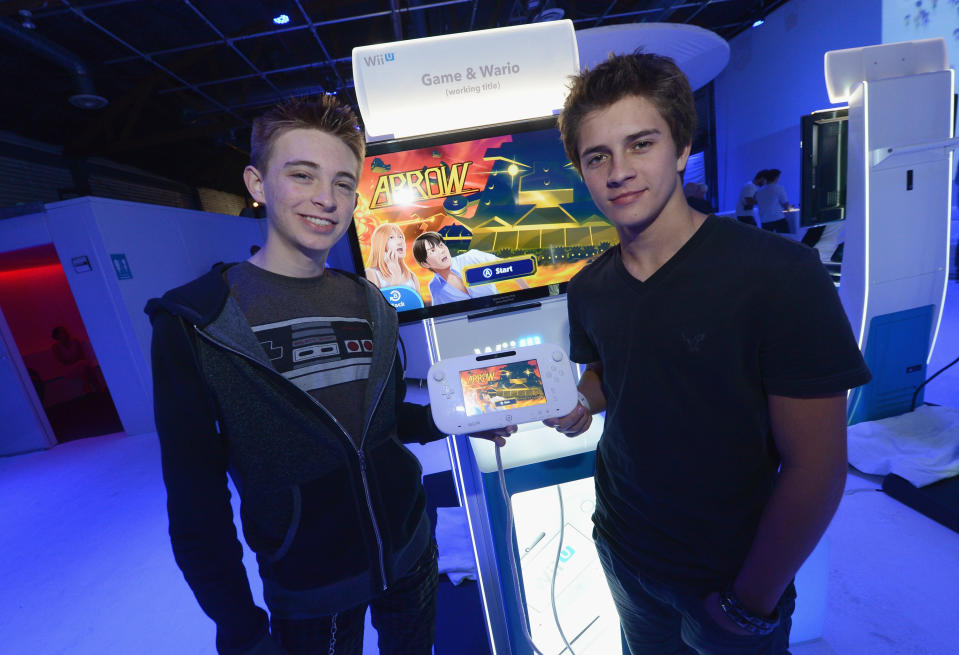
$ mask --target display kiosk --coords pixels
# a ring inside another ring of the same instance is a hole
[[[913,392],[923,383],[941,319],[948,273],[949,238],[954,140],[954,71],[950,68],[945,42],[941,38],[826,52],[825,59],[826,84],[831,102],[848,102],[848,151],[845,241],[839,295],[874,379],[850,394],[849,417],[850,424],[902,414],[922,401]]]
[[[506,494],[512,497],[515,516],[514,535],[507,534],[507,505],[500,482],[494,444],[457,435],[450,440],[452,465],[459,495],[470,525],[490,636],[496,653],[532,653],[524,638],[517,593],[523,597],[532,639],[543,652],[559,652],[565,648],[553,618],[553,604],[565,634],[577,653],[616,653],[622,647],[618,619],[591,538],[591,518],[594,500],[593,477],[596,445],[602,433],[602,416],[596,416],[588,432],[572,440],[540,424],[524,424],[501,452]],[[554,296],[522,306],[504,315],[485,312],[434,319],[428,329],[432,351],[449,356],[468,354],[477,343],[483,350],[521,342],[557,343],[568,349],[568,325],[565,296]],[[520,580],[514,582],[505,544],[513,542]],[[561,551],[553,598],[550,591],[557,552]],[[564,530],[563,544],[558,543],[561,525]]]
[[[353,54],[357,94],[370,143],[359,186],[360,202],[350,239],[356,246],[357,269],[377,281],[403,322],[422,320],[432,362],[536,344],[554,344],[569,353],[565,284],[576,271],[616,241],[615,230],[596,210],[585,187],[565,157],[554,120],[565,99],[567,79],[579,71],[575,33],[569,20],[358,48]],[[533,653],[523,634],[527,624],[540,651],[557,653],[565,647],[555,625],[553,607],[576,653],[617,653],[622,647],[618,618],[591,540],[595,448],[603,429],[600,415],[587,433],[572,440],[538,422],[522,425],[501,451],[502,479],[493,443],[457,435],[448,439],[457,494],[468,519],[489,639],[494,653]],[[423,259],[435,257],[452,264],[460,282],[448,285]],[[515,526],[508,533],[506,495],[513,499]],[[403,241],[399,251],[386,244],[386,231]],[[507,548],[513,548],[519,577],[512,577]],[[529,49],[530,41],[550,46]]]

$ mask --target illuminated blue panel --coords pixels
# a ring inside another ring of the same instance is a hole
[[[871,382],[855,390],[850,409],[850,424],[898,415],[910,411],[913,393],[925,379],[934,305],[926,305],[910,309],[874,317],[870,324],[864,356],[873,377]],[[922,404],[922,392],[916,399],[916,405]]]

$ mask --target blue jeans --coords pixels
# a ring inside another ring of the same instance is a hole
[[[725,655],[781,655],[787,653],[791,617],[794,607],[794,596],[791,590],[784,594],[777,608],[781,617],[779,626],[770,634],[762,636],[733,634],[716,624],[704,609],[702,597],[646,578],[630,569],[614,555],[605,540],[594,531],[594,540],[618,613],[627,644],[632,655],[670,655],[674,654]]]
[[[432,542],[411,572],[369,603],[372,624],[377,629],[379,652],[384,655],[431,655],[435,632],[436,606],[436,592],[438,584],[437,551],[435,542]],[[271,632],[274,640],[291,655],[308,655],[334,653],[338,655],[362,655],[366,604],[333,615],[307,619],[291,619],[271,618]]]

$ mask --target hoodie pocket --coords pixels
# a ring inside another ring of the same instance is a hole
[[[292,512],[288,528],[283,540],[279,547],[267,560],[272,563],[277,561],[285,556],[289,550],[294,540],[300,525],[302,514],[302,495],[299,487],[295,486],[291,489],[292,495]]]

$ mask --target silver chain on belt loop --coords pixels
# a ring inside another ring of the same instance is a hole
[[[337,630],[336,621],[338,614],[333,614],[331,620],[330,637],[328,655],[335,655],[336,633]]]

